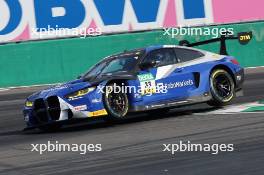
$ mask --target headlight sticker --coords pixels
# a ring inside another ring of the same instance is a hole
[[[28,107],[32,107],[33,106],[33,102],[29,101],[26,101],[25,106]]]
[[[94,88],[96,87],[91,87],[87,88],[77,91],[66,96],[66,97],[69,101],[76,100],[82,98],[83,98],[84,95],[86,95],[96,89]]]

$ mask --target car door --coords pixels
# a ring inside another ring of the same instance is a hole
[[[184,99],[188,96],[188,91],[194,88],[194,78],[193,74],[184,71],[184,69],[178,67],[178,63],[179,63],[173,48],[163,48],[152,51],[143,59],[142,63],[149,62],[155,62],[155,66],[151,68],[139,71],[138,78],[141,90],[141,94],[145,103],[148,104],[155,104],[159,103],[161,104],[168,101],[172,101]]]
[[[190,48],[184,48],[178,47],[174,48],[178,62],[177,67],[171,77],[180,76],[182,80],[172,85],[172,93],[182,94],[179,98],[186,99],[192,97],[203,95],[199,90],[201,79],[200,71],[202,70],[201,66],[198,65],[202,63],[201,62],[205,55],[201,52],[197,50]]]

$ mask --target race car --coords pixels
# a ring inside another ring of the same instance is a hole
[[[242,87],[244,79],[244,70],[233,56],[227,56],[226,40],[233,39],[238,39],[241,44],[247,44],[252,37],[252,33],[248,33],[240,33],[237,37],[231,36],[222,36],[218,38],[191,44],[187,41],[181,41],[179,45],[168,45],[152,46],[144,48],[132,50],[106,57],[77,79],[60,85],[54,86],[33,94],[26,99],[25,106],[23,112],[27,128],[39,128],[45,130],[57,128],[65,121],[81,118],[92,118],[101,116],[106,119],[111,120],[120,120],[125,119],[129,112],[148,112],[163,113],[168,112],[170,108],[206,102],[210,105],[215,106],[222,106],[228,104],[235,97],[243,94]],[[220,54],[213,53],[206,51],[193,48],[191,47],[220,41],[221,45]]]

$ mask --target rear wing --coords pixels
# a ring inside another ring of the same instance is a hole
[[[193,43],[189,43],[189,41],[185,40],[180,41],[179,44],[180,46],[193,47],[201,45],[204,45],[216,42],[220,42],[220,49],[219,53],[222,55],[228,55],[226,44],[226,40],[238,40],[241,45],[245,45],[249,43],[253,36],[252,32],[251,31],[249,32],[242,32],[237,34],[237,36],[225,34],[226,35],[221,35],[221,37],[213,39],[197,42]]]

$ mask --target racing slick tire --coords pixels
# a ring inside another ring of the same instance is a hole
[[[235,84],[233,79],[231,75],[226,71],[222,69],[216,69],[215,71],[214,69],[210,76],[210,89],[212,97],[212,100],[206,103],[209,104],[207,105],[218,107],[224,106],[231,102],[235,95]]]
[[[103,102],[106,110],[108,114],[109,115],[105,118],[106,120],[115,121],[121,120],[125,118],[128,112],[129,108],[129,103],[127,94],[124,92],[122,92],[122,86],[116,83],[110,83],[112,84],[108,84],[105,89],[105,93],[103,95]],[[115,89],[118,89],[118,91],[115,91]]]

